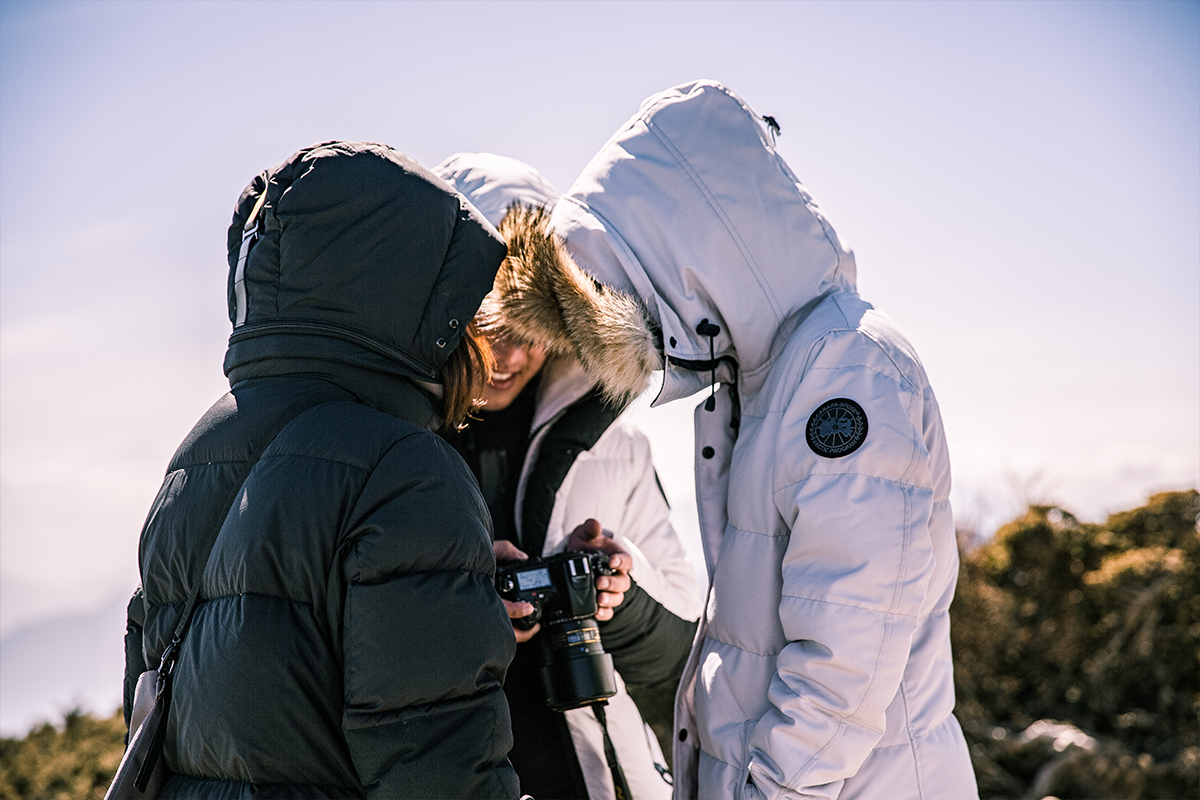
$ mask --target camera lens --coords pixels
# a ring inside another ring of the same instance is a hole
[[[613,696],[616,692],[611,655],[603,651],[599,629],[594,618],[567,620],[550,624],[544,629],[544,665],[540,671],[547,703],[552,709],[563,711],[584,706]]]

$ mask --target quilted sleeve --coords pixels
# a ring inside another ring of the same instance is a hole
[[[933,499],[928,455],[921,432],[922,396],[864,335],[848,331],[830,337],[804,374],[782,414],[775,469],[775,505],[791,533],[782,564],[782,595],[778,614],[787,643],[779,654],[769,692],[770,707],[749,732],[750,780],[767,796],[836,796],[841,781],[855,773],[885,731],[885,711],[898,691],[935,563],[929,528]]]
[[[517,779],[506,757],[513,740],[502,681],[516,648],[511,626],[493,584],[494,563],[487,510],[462,460],[436,437],[423,435],[406,438],[391,449],[368,480],[353,511],[343,568],[346,591],[341,634],[345,661],[345,701],[342,725],[355,767],[370,797],[517,797]]]
[[[142,589],[139,585],[127,606],[127,620],[125,638],[125,669],[123,685],[123,701],[125,725],[129,728],[136,686],[140,675],[148,669],[143,650],[143,629],[145,621],[145,603]]]

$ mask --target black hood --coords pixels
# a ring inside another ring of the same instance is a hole
[[[440,384],[442,367],[490,288],[507,248],[489,223],[462,197],[425,168],[386,145],[356,142],[326,142],[303,150],[252,180],[239,198],[228,234],[229,281],[228,286],[229,317],[234,326],[223,368],[232,381],[248,370],[257,376],[296,373],[299,361],[344,364]],[[240,274],[238,267],[246,224],[265,193],[255,221],[258,231]]]

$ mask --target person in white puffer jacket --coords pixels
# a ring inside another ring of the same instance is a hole
[[[475,472],[491,510],[497,540],[509,540],[531,555],[550,555],[564,550],[575,527],[589,519],[598,520],[616,545],[633,557],[630,575],[641,594],[627,593],[610,622],[600,622],[602,640],[617,664],[617,695],[607,700],[607,726],[631,795],[638,800],[667,799],[672,794],[661,751],[631,696],[653,698],[662,691],[646,684],[668,683],[663,726],[670,727],[671,701],[703,604],[694,569],[668,517],[669,509],[656,477],[647,438],[618,413],[638,386],[625,386],[613,374],[590,375],[582,369],[569,336],[540,336],[524,341],[493,334],[498,372],[483,393],[486,404],[464,431],[442,433]],[[615,798],[613,773],[606,761],[600,724],[591,707],[559,713],[546,709],[538,672],[537,641],[522,642],[504,685],[512,710],[515,746],[510,755],[524,791],[538,797]],[[558,193],[533,167],[508,157],[463,152],[434,167],[434,172],[472,202],[488,221],[510,235],[525,235],[522,220],[546,219],[528,210],[553,206]],[[598,384],[610,389],[608,403]],[[503,333],[503,319],[492,322]]]
[[[654,95],[603,147],[554,209],[550,225],[580,268],[613,293],[642,298],[647,332],[665,356],[664,383],[656,405],[720,385],[696,410],[696,491],[710,584],[708,601],[676,700],[675,797],[967,800],[978,796],[968,750],[956,718],[948,614],[958,575],[958,555],[949,499],[951,466],[938,406],[921,361],[893,322],[857,295],[855,258],[773,146],[778,126],[719,83],[697,80]]]

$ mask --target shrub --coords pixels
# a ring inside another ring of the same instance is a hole
[[[1200,783],[1200,576],[1200,540],[1196,526],[1200,494],[1190,491],[1155,494],[1144,507],[1112,515],[1104,524],[1085,524],[1060,508],[1036,506],[998,532],[992,541],[964,554],[958,591],[951,610],[959,717],[970,742],[983,797],[1021,796],[1040,780],[1046,793],[1061,797],[1195,797]],[[1053,738],[1044,757],[1028,756],[1040,734],[1030,732],[1037,721],[1067,721],[1093,744],[1069,752]]]
[[[102,799],[123,755],[126,729],[121,711],[106,719],[98,719],[75,710],[66,714],[62,726],[57,727],[48,723],[34,729],[24,739],[0,738],[0,800],[27,798],[31,800],[82,800],[86,798]]]

